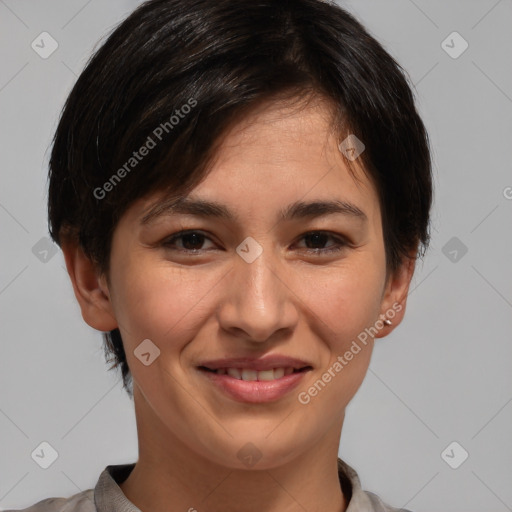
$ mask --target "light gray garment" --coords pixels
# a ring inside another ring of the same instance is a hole
[[[23,512],[142,512],[135,505],[128,500],[119,486],[128,476],[135,466],[135,462],[131,464],[115,465],[108,465],[100,475],[95,488],[86,490],[67,498],[47,498],[25,509],[19,509]],[[340,484],[347,499],[351,496],[346,512],[411,512],[404,509],[397,509],[384,504],[378,496],[370,492],[362,490],[359,478],[355,470],[338,458],[338,467]],[[3,512],[16,512],[13,510],[7,510]]]

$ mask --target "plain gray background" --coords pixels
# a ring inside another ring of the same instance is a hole
[[[405,68],[416,86],[418,105],[432,140],[436,194],[432,220],[432,244],[423,263],[418,263],[404,323],[388,337],[378,341],[366,380],[348,409],[339,454],[358,471],[364,488],[375,492],[392,505],[420,512],[497,512],[512,510],[512,310],[512,177],[510,159],[512,124],[512,2],[508,0],[437,1],[415,0],[356,0],[339,3],[352,12]],[[51,496],[68,496],[93,486],[106,465],[137,461],[137,448],[133,405],[121,387],[119,374],[106,371],[100,334],[84,324],[59,251],[54,254],[46,238],[46,182],[48,150],[63,102],[97,42],[140,2],[133,0],[0,0],[0,118],[2,147],[0,200],[1,252],[0,277],[1,352],[0,363],[0,508],[21,508]],[[30,455],[45,440],[58,451],[58,459],[47,469],[40,468]],[[44,60],[30,45],[44,31],[57,41],[58,49]],[[464,449],[470,456],[455,470],[440,455],[454,440],[461,445],[447,451],[451,464],[459,463]],[[464,45],[462,37],[469,45],[465,52],[454,58]]]

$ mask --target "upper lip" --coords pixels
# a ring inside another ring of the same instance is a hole
[[[249,369],[258,371],[262,371],[277,368],[286,368],[291,367],[295,369],[300,369],[306,367],[311,367],[311,365],[304,361],[294,358],[283,356],[276,355],[259,358],[251,358],[247,357],[219,359],[201,362],[198,366],[201,367],[205,367],[211,370],[216,370],[222,368],[228,368]]]

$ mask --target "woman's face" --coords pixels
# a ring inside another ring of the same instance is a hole
[[[361,171],[357,182],[350,174],[335,137],[329,134],[328,112],[319,102],[301,110],[273,104],[251,116],[226,135],[210,174],[186,197],[187,201],[215,203],[218,207],[181,210],[162,209],[153,216],[147,214],[163,198],[156,196],[135,202],[118,223],[113,237],[109,284],[102,281],[115,321],[120,329],[133,379],[138,420],[175,439],[203,458],[233,468],[247,467],[246,455],[260,457],[258,468],[270,468],[312,448],[327,431],[339,433],[347,405],[361,384],[369,363],[373,339],[366,329],[378,327],[380,337],[389,333],[390,327],[382,327],[382,314],[391,311],[395,327],[401,315],[396,314],[396,294],[404,291],[386,281],[385,255],[379,204],[375,189]],[[176,235],[183,230],[190,231],[184,237]],[[273,357],[291,360],[268,360]]]

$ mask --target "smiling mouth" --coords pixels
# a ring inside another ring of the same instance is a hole
[[[312,366],[306,366],[298,369],[291,367],[278,367],[271,369],[258,371],[256,370],[244,368],[233,368],[231,367],[227,368],[211,369],[204,366],[198,366],[200,370],[221,375],[225,375],[234,379],[246,381],[268,381],[277,380],[294,373],[303,373],[312,370]]]

